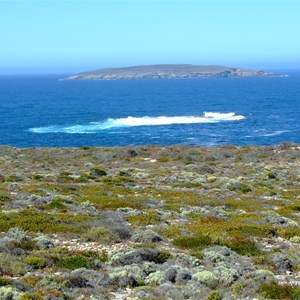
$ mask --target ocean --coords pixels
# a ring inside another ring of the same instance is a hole
[[[277,78],[223,78],[172,80],[94,81],[62,81],[58,79],[68,75],[18,76],[0,76],[0,145],[9,145],[19,147],[115,146],[134,145],[191,145],[212,146],[225,144],[242,145],[270,145],[286,142],[300,143],[300,72],[280,72],[290,76]]]

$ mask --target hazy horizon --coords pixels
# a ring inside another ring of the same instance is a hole
[[[209,0],[190,1],[184,0],[139,1],[73,0],[66,1],[32,0],[1,0],[0,5],[0,26],[5,29],[0,32],[0,75],[23,74],[69,74],[104,68],[156,64],[175,64],[218,65],[269,70],[300,70],[300,42],[298,38],[300,2],[289,0],[247,0],[243,1],[233,0]]]

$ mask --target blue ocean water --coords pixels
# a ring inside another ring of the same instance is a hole
[[[239,78],[171,80],[98,81],[59,81],[65,75],[41,76],[0,76],[0,145],[9,145],[21,147],[42,146],[80,146],[87,145],[108,146],[157,144],[162,145],[182,144],[187,145],[203,145],[208,146],[225,144],[244,145],[271,145],[286,141],[300,143],[300,72],[285,73],[290,77],[274,78]]]

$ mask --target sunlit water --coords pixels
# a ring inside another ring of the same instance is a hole
[[[300,143],[300,74],[295,72],[286,78],[235,78],[213,79],[108,81],[60,81],[61,76],[48,76],[0,77],[0,144],[23,147],[38,146],[75,146],[92,145],[105,146],[158,144],[163,145],[177,144],[210,146],[224,144],[247,145],[251,144],[264,145],[276,144],[285,141]]]

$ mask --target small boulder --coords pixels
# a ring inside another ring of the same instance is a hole
[[[137,249],[127,249],[118,251],[114,253],[110,256],[110,264],[113,266],[121,266],[133,264],[138,264],[147,261],[158,263],[163,263],[166,259],[166,257],[159,251],[155,249],[147,248],[141,248]]]
[[[213,289],[217,286],[218,282],[218,279],[216,275],[210,271],[205,270],[201,270],[193,275],[192,278],[194,280],[206,285],[207,286]]]
[[[148,229],[144,230],[140,230],[135,232],[131,239],[133,242],[144,243],[148,244],[149,243],[156,243],[162,241],[162,237],[152,230]]]

